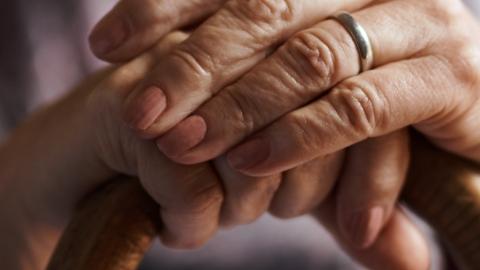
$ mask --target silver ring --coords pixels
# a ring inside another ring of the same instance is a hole
[[[352,38],[357,48],[359,54],[360,60],[360,73],[368,70],[372,68],[373,62],[373,50],[370,39],[367,33],[363,27],[359,24],[351,14],[347,12],[342,11],[332,17],[330,17],[338,22],[345,28]]]

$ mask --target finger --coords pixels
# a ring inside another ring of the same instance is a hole
[[[238,143],[252,133],[259,130],[289,112],[317,98],[339,82],[357,74],[359,70],[358,52],[354,42],[346,30],[337,22],[328,20],[298,34],[291,39],[272,56],[256,67],[236,83],[221,92],[210,100],[192,115],[157,141],[160,148],[169,158],[181,163],[188,164],[205,161],[217,156]],[[422,51],[432,39],[436,38],[434,29],[439,27],[428,23],[417,25],[417,18],[425,14],[408,1],[395,1],[367,8],[353,14],[359,23],[364,26],[372,40],[375,59],[374,65],[379,66],[409,57]],[[400,29],[404,29],[407,25],[415,25],[408,34],[402,35]],[[251,157],[248,161],[252,163],[257,161]],[[402,19],[411,18],[408,22]]]
[[[110,166],[119,172],[126,174],[139,176],[145,189],[160,206],[160,212],[163,223],[161,234],[162,241],[170,247],[183,248],[191,248],[200,246],[204,243],[214,234],[218,227],[223,192],[216,174],[208,164],[186,167],[174,163],[160,154],[152,142],[138,140],[137,136],[115,123],[121,123],[118,112],[119,104],[115,97],[128,94],[132,86],[140,80],[153,63],[167,53],[174,46],[186,38],[185,34],[177,32],[166,36],[150,51],[116,69],[108,79],[94,93],[99,96],[88,102],[100,102],[95,106],[103,110],[93,116],[101,118],[99,122],[105,124],[108,131],[121,134],[121,145],[112,147],[119,152],[112,155],[117,158]],[[110,139],[99,136],[99,140],[107,140],[98,145],[109,145]]]
[[[234,81],[267,55],[278,43],[283,41],[295,32],[322,19],[340,9],[352,10],[372,0],[321,1],[315,0],[296,1],[290,0],[275,1],[271,0],[233,0],[228,2],[219,11],[197,29],[186,42],[182,43],[170,56],[161,61],[146,79],[125,101],[124,117],[127,124],[134,128],[150,134],[158,135],[167,130],[191,113],[206,100],[210,98],[224,86]]]
[[[113,62],[121,62],[131,59],[152,46],[163,36],[173,30],[185,25],[193,22],[216,11],[227,0],[197,0],[193,1],[189,0],[120,0],[117,4],[95,27],[91,34],[89,39],[92,50],[96,56],[102,59]]]
[[[175,31],[166,35],[152,48],[138,57],[116,68],[114,73],[102,84],[109,87],[103,91],[94,91],[93,94],[97,98],[91,98],[90,101],[103,102],[102,104],[98,104],[96,107],[105,109],[105,115],[114,116],[116,121],[120,121],[121,109],[123,99],[132,91],[132,89],[154,65],[157,62],[164,57],[176,46],[187,38],[188,38],[188,34],[179,31]],[[102,113],[97,116],[102,118]]]
[[[270,213],[279,218],[292,218],[300,216],[310,212],[325,200],[332,190],[340,173],[342,167],[344,156],[343,151],[326,156],[318,158],[284,173],[282,182],[271,203],[270,208]]]
[[[136,140],[140,147],[138,165],[138,174],[144,188],[160,206],[160,213],[163,224],[160,234],[161,241],[168,247],[182,249],[191,249],[200,247],[213,236],[219,226],[220,213],[223,200],[223,192],[221,183],[211,165],[203,164],[187,167],[171,162],[156,151],[151,142]]]
[[[248,224],[254,221],[267,211],[271,201],[281,181],[281,174],[271,176],[256,178],[244,175],[232,169],[228,164],[225,157],[219,157],[214,162],[215,168],[222,181],[225,196],[222,208],[220,222],[222,226],[231,227],[238,225]]]
[[[307,106],[286,115],[266,129],[258,133],[249,141],[233,150],[228,157],[234,167],[246,174],[255,175],[271,174],[292,168],[316,157],[337,151],[368,138],[381,136],[409,125],[419,123],[425,120],[433,121],[435,117],[444,117],[446,112],[453,112],[448,115],[453,117],[462,111],[455,112],[457,106],[461,108],[469,108],[469,102],[475,100],[473,91],[451,91],[451,89],[463,89],[465,86],[449,68],[443,59],[435,56],[429,56],[421,58],[403,61],[388,65],[344,81],[325,96]],[[255,156],[255,165],[240,161],[252,160]]]
[[[362,250],[357,248],[344,238],[335,222],[336,218],[336,212],[334,203],[330,203],[314,214],[331,233],[342,247],[350,256],[370,269],[375,270],[391,269],[394,270],[425,270],[430,269],[430,252],[427,243],[420,232],[409,218],[397,207],[392,215],[391,219],[374,244],[367,249]]]
[[[373,244],[384,226],[390,219],[406,176],[409,158],[408,132],[403,130],[385,136],[364,141],[351,147],[347,152],[347,156],[342,175],[339,180],[337,192],[337,212],[338,223],[345,239],[349,241],[351,246],[364,250]]]

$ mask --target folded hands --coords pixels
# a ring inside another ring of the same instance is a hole
[[[221,225],[232,226],[252,222],[267,210],[283,219],[314,212],[351,255],[373,268],[385,269],[385,262],[393,269],[427,269],[428,252],[419,233],[397,205],[409,160],[408,127],[415,128],[440,147],[480,162],[480,108],[478,99],[480,92],[480,27],[459,0],[402,1],[398,0],[380,1],[352,0],[344,1],[233,0],[229,1],[138,1],[122,0],[95,28],[91,37],[92,50],[100,57],[111,62],[125,62],[97,87],[89,99],[88,108],[93,120],[99,157],[114,171],[139,176],[145,188],[159,204],[165,229],[161,237],[166,245],[190,249],[203,244]],[[341,10],[349,10],[368,33],[374,50],[374,62],[372,70],[361,73],[358,52],[354,42],[342,25],[327,17]],[[171,31],[209,17],[190,34]],[[418,250],[416,261],[408,260],[412,249]]]

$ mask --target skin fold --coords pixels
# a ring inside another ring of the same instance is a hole
[[[195,216],[211,215],[213,211],[216,216],[213,225],[205,224],[204,230],[187,238],[172,238],[170,231],[163,231],[160,236],[164,243],[173,247],[192,248],[201,245],[219,226],[221,204],[229,194],[223,194],[222,185],[210,185],[210,183],[235,182],[238,178],[218,178],[219,172],[226,161],[219,159],[213,162],[187,166],[174,163],[159,153],[154,143],[141,139],[122,122],[119,113],[111,110],[121,100],[108,99],[120,91],[128,92],[131,85],[143,78],[152,65],[167,53],[171,47],[187,37],[181,33],[175,33],[168,36],[149,52],[123,65],[100,72],[88,78],[67,96],[35,113],[15,131],[1,147],[0,156],[0,183],[0,214],[2,218],[0,225],[0,237],[5,245],[1,246],[0,259],[5,269],[44,269],[62,230],[72,214],[75,206],[82,197],[119,173],[138,176],[145,188],[163,209],[177,213],[170,218],[182,220]],[[422,237],[410,221],[403,216],[398,219],[394,218],[385,228],[391,228],[380,234],[377,243],[397,243],[390,250],[376,243],[363,253],[358,253],[358,249],[342,237],[338,227],[334,226],[330,229],[345,246],[357,252],[351,255],[368,265],[374,266],[380,257],[385,262],[399,269],[414,269],[428,265],[428,253]],[[425,247],[419,250],[425,252],[422,263],[413,265],[404,258],[414,246],[418,249],[418,241]],[[287,179],[293,179],[306,173],[310,175],[318,172],[316,165],[301,171],[292,171]],[[333,164],[342,164],[342,155],[326,158]],[[335,206],[335,202],[327,198],[327,191],[321,191],[328,205]],[[321,212],[323,207],[314,213],[323,219]],[[335,224],[335,216],[327,218]],[[401,215],[400,210],[396,210],[394,216]],[[178,198],[182,191],[186,197]],[[251,181],[257,186],[262,182]],[[270,188],[270,194],[276,189]],[[399,232],[403,238],[398,239]]]
[[[335,182],[338,187],[336,194],[338,222],[344,237],[360,249],[369,248],[390,218],[403,183],[409,153],[405,127],[415,128],[441,148],[476,161],[480,160],[478,111],[480,84],[480,53],[478,24],[460,0],[401,1],[397,0],[376,1],[356,0],[343,1],[231,0],[223,3],[215,2],[214,8],[203,11],[209,17],[193,31],[190,37],[154,66],[146,77],[123,99],[120,111],[126,124],[142,138],[154,139],[160,151],[172,160],[181,164],[196,164],[220,157],[231,167],[245,175],[262,178],[282,173],[283,178],[271,209],[278,216],[291,217],[307,212],[290,209],[314,209]],[[370,36],[374,54],[373,70],[359,74],[358,52],[353,40],[343,26],[327,17],[341,10],[349,10]],[[142,17],[156,7],[149,2],[139,3],[137,11],[125,16],[120,7],[130,1],[123,0],[94,29],[90,40],[94,52],[97,45],[96,34],[127,21]],[[343,156],[342,170],[321,170],[323,190],[317,190],[318,182],[302,177],[290,182],[285,175],[307,175],[309,170],[327,168],[331,156]],[[113,61],[132,57],[136,52],[126,49],[130,40],[107,52],[96,54],[100,58]],[[282,207],[309,195],[308,191],[315,190],[319,196],[282,212]],[[146,29],[163,24],[165,31],[156,33],[159,37],[174,27],[153,21],[147,28],[136,25],[131,29]],[[178,5],[167,5],[171,9],[183,12],[187,1],[178,1]],[[193,16],[187,11],[180,22]],[[138,46],[148,47],[150,42],[138,42]],[[163,10],[164,6],[156,1],[158,10]],[[359,186],[363,192],[354,192]],[[136,31],[140,37],[145,32]],[[249,193],[256,193],[252,186]]]
[[[352,257],[371,269],[429,269],[429,253],[422,236],[397,206],[409,159],[407,126],[415,128],[440,147],[480,162],[478,111],[480,57],[478,24],[459,0],[318,1],[260,0],[211,1],[206,9],[199,8],[207,1],[143,1],[123,0],[95,27],[90,40],[93,51],[102,59],[122,64],[89,78],[68,96],[38,112],[16,130],[0,150],[1,216],[8,217],[0,226],[3,239],[12,244],[2,250],[0,260],[13,269],[42,269],[76,202],[85,194],[116,174],[136,175],[147,191],[158,203],[165,227],[160,236],[165,245],[176,248],[193,248],[201,246],[222,226],[233,226],[251,222],[268,210],[279,217],[290,218],[312,212]],[[351,38],[342,26],[326,18],[340,10],[348,10],[366,29],[372,41],[375,56],[374,69],[360,75],[357,51]],[[189,36],[178,32],[163,37],[174,29],[203,21]]]

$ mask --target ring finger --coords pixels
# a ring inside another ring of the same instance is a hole
[[[339,10],[355,10],[373,0],[348,0],[344,1],[312,0],[295,1],[291,0],[230,0],[219,11],[195,30],[188,40],[181,44],[167,57],[162,60],[124,102],[124,118],[127,124],[143,133],[157,135],[169,129],[193,112],[198,106],[210,98],[223,87],[237,79],[265,57],[277,44],[282,42],[294,33],[311,25],[323,19],[327,16]]]
[[[327,20],[299,33],[288,41],[276,53],[254,68],[237,82],[224,90],[203,105],[190,117],[181,122],[158,140],[159,149],[170,158],[179,163],[192,164],[208,160],[221,154],[247,137],[288,113],[322,95],[336,84],[358,73],[360,66],[357,47],[348,32],[338,22]],[[425,17],[425,12],[408,1],[392,1],[369,7],[353,14],[356,19],[367,31],[372,43],[374,58],[373,66],[377,67],[420,54],[437,35],[435,29],[442,27],[428,20],[424,23],[418,25],[417,21]],[[244,162],[256,163],[263,156],[259,153],[255,158],[250,158]],[[248,147],[255,151],[258,147],[253,141]],[[400,29],[409,28],[408,33],[402,35]],[[243,160],[230,160],[235,163],[239,163]],[[397,14],[392,14],[393,9]]]

